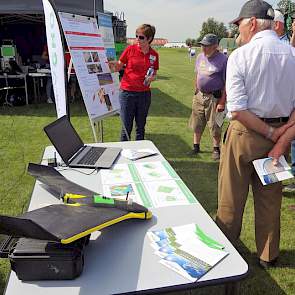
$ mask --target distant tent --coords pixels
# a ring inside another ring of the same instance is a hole
[[[237,48],[237,45],[235,41],[235,38],[222,38],[219,43],[219,46],[221,50],[228,49],[226,50],[231,51]]]

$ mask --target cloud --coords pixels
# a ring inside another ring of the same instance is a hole
[[[126,0],[122,1],[108,0],[104,2],[105,11],[106,10],[113,12],[124,12],[125,17],[127,24],[127,37],[133,37],[137,26],[143,23],[149,23],[155,25],[157,30],[156,37],[167,38],[170,42],[175,41],[184,41],[188,38],[197,38],[202,25],[202,23],[212,16],[215,20],[224,22],[226,25],[239,14],[240,9],[245,1],[243,0],[234,1],[230,0],[217,1],[219,0],[185,0],[181,1],[173,0]]]

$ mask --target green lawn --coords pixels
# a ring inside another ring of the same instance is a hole
[[[187,50],[177,49],[160,49],[160,68],[158,80],[153,84],[153,92],[152,105],[148,119],[146,131],[146,138],[152,140],[179,174],[210,215],[214,218],[217,206],[217,179],[218,163],[211,160],[211,142],[206,129],[201,145],[202,153],[197,157],[190,157],[186,154],[192,147],[192,132],[187,127],[187,122],[190,114],[193,89],[194,69],[194,64],[189,62]],[[42,104],[34,104],[29,106],[19,107],[0,107],[0,175],[1,179],[0,194],[0,214],[16,215],[26,211],[35,180],[26,174],[26,169],[29,162],[38,163],[41,159],[44,147],[50,144],[42,129],[44,126],[55,119],[56,115],[54,105]],[[241,282],[240,294],[295,294],[295,236],[293,231],[295,227],[295,212],[289,211],[288,206],[295,203],[295,198],[291,195],[284,195],[282,209],[282,229],[280,267],[267,271],[262,270],[256,266],[255,254],[253,200],[250,194],[245,211],[241,240],[238,249],[249,265],[249,275],[247,279]],[[84,105],[81,101],[77,101],[71,105],[71,120],[85,142],[93,142],[93,137]],[[120,127],[119,118],[115,116],[104,120],[104,141],[115,141],[119,139]],[[222,286],[218,286],[177,293],[181,294],[223,294]],[[9,269],[9,264],[6,260],[0,259],[0,291],[2,294]]]

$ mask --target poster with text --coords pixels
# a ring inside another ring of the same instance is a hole
[[[65,13],[59,13],[60,18],[67,43],[72,59],[83,97],[89,117],[92,121],[96,121],[119,110],[118,85],[115,84],[109,68],[105,49],[101,34],[99,33],[96,19],[82,16]]]

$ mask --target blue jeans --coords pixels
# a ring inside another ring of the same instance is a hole
[[[291,143],[291,171],[294,176],[295,176],[295,141],[294,139]]]
[[[129,137],[130,138],[133,126],[134,118],[136,125],[136,140],[143,140],[145,133],[145,128],[146,120],[151,102],[151,91],[141,92],[137,92],[121,90],[119,98],[120,102],[121,111],[120,113],[122,122],[125,127]],[[121,137],[121,141],[127,141],[128,138],[123,127],[122,126]]]

